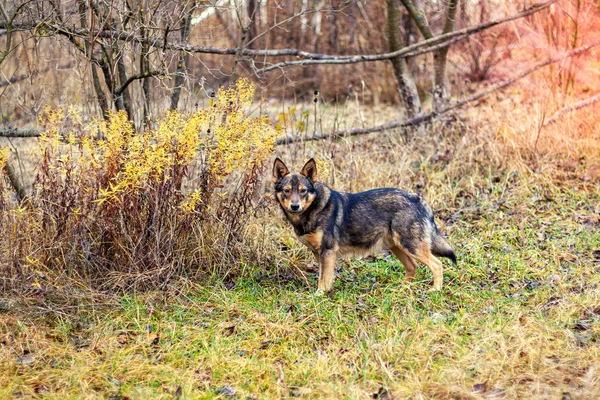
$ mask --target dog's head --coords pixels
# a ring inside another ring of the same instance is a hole
[[[300,214],[307,210],[315,199],[317,195],[315,185],[317,174],[316,162],[312,158],[307,162],[299,173],[290,173],[288,169],[278,157],[274,162],[273,171],[273,175],[275,186],[275,195],[284,211],[290,214]]]

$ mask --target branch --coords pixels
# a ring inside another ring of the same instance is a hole
[[[412,57],[434,51],[446,47],[459,41],[469,36],[501,24],[529,16],[547,8],[557,0],[551,0],[546,2],[535,5],[519,13],[496,20],[483,23],[470,27],[443,34],[405,47],[400,50],[394,52],[376,55],[352,55],[330,56],[305,60],[287,61],[275,64],[263,69],[260,73],[264,73],[272,70],[294,65],[329,64],[347,64],[378,61],[391,59],[397,57]],[[428,47],[425,49],[420,49],[424,47]]]
[[[482,98],[517,81],[550,64],[562,61],[566,58],[577,56],[599,45],[600,45],[600,40],[588,45],[584,46],[559,56],[551,57],[543,61],[536,64],[513,77],[474,94],[452,104],[438,111],[422,115],[406,120],[398,120],[374,127],[362,129],[358,128],[349,130],[327,133],[318,134],[308,137],[299,137],[287,136],[277,140],[277,145],[283,145],[301,141],[309,141],[360,135],[383,131],[401,127],[411,126],[431,121],[434,117],[444,114],[450,111]],[[9,127],[8,129],[0,130],[0,136],[17,137],[33,137],[40,136],[41,130],[29,129],[31,130],[19,130]],[[572,106],[572,110],[584,107],[600,100],[600,94]],[[559,113],[572,111],[563,109]],[[549,123],[558,113],[557,114],[549,119]]]
[[[133,81],[150,77],[155,76],[163,75],[166,74],[162,71],[154,70],[156,71],[151,71],[129,77],[124,84],[115,91],[115,96],[120,96],[123,92]]]
[[[281,69],[286,66],[325,65],[332,64],[336,65],[351,64],[363,62],[370,62],[381,61],[397,57],[405,58],[412,57],[432,52],[449,46],[466,38],[470,34],[464,34],[460,35],[451,35],[453,37],[438,44],[432,45],[431,47],[419,50],[420,44],[426,42],[435,43],[438,39],[421,42],[405,47],[400,50],[390,53],[372,56],[367,55],[359,56],[352,56],[350,59],[345,56],[333,56],[327,59],[314,59],[291,61],[286,61],[269,66],[257,72],[261,74],[277,69]]]
[[[27,129],[18,129],[10,126],[5,128],[0,128],[0,137],[22,138],[31,137],[39,137],[43,131],[40,129],[35,128]]]
[[[247,48],[242,50],[241,55],[247,57],[268,57],[293,56],[311,60],[345,60],[349,63],[386,60],[400,56],[405,57],[423,47],[427,47],[457,37],[474,34],[498,25],[528,16],[544,9],[557,1],[550,0],[532,6],[517,14],[434,37],[404,48],[396,52],[370,55],[333,55],[308,52],[293,48],[264,50]],[[63,34],[69,34],[84,37],[96,37],[143,44],[156,48],[194,53],[217,54],[235,56],[238,50],[237,48],[221,48],[206,46],[197,46],[180,43],[165,43],[162,38],[142,38],[131,32],[121,32],[114,30],[91,30],[68,26],[41,22],[48,28]],[[41,23],[14,23],[12,29],[33,29]],[[5,21],[0,21],[0,29],[5,28]],[[298,65],[300,62],[289,62],[285,65]]]
[[[484,97],[493,92],[506,87],[515,82],[548,65],[562,61],[567,58],[573,57],[581,54],[600,44],[600,39],[590,44],[576,49],[562,55],[551,57],[541,62],[535,64],[531,67],[514,76],[509,79],[503,81],[465,98],[441,110],[439,113],[442,114],[452,109],[480,99],[480,98]]]
[[[600,101],[600,93],[599,93],[589,98],[581,101],[580,101],[572,105],[564,107],[558,111],[543,124],[543,128],[554,123],[560,118],[566,114],[580,109],[591,105],[595,103]]]
[[[412,126],[431,121],[435,117],[446,113],[450,111],[482,98],[517,81],[542,68],[550,64],[562,61],[566,58],[573,57],[581,54],[600,44],[600,40],[589,45],[581,47],[565,54],[559,56],[551,57],[534,65],[511,78],[494,85],[456,102],[436,112],[433,112],[405,120],[397,120],[381,125],[365,129],[359,128],[348,130],[335,132],[318,134],[308,137],[299,137],[287,136],[277,140],[277,145],[281,145],[304,141],[309,141],[360,135],[383,131],[401,127]],[[600,100],[595,98],[594,102]],[[600,97],[600,94],[594,97]]]
[[[415,23],[419,30],[421,32],[425,39],[430,39],[434,37],[433,33],[432,33],[428,24],[423,15],[420,11],[411,0],[401,0],[402,3]]]
[[[8,86],[13,84],[27,79],[36,75],[50,71],[56,69],[56,70],[72,68],[74,64],[67,64],[62,66],[52,67],[47,67],[43,69],[34,71],[30,73],[14,76],[4,81],[0,81],[0,87]]]
[[[369,128],[356,128],[348,130],[329,133],[316,134],[309,137],[287,136],[276,141],[276,145],[284,145],[302,141],[310,141],[326,139],[336,139],[349,136],[353,136],[385,131],[388,130],[400,127],[415,126],[432,120],[436,115],[435,113],[430,113],[421,115],[405,120],[397,120],[381,125]]]
[[[20,204],[27,196],[25,189],[22,183],[14,169],[14,168],[10,162],[6,161],[5,166],[5,171],[11,185],[15,191]]]
[[[456,21],[456,16],[458,5],[458,0],[449,0],[447,6],[447,11],[446,18],[442,33],[448,33],[454,30],[455,25]]]

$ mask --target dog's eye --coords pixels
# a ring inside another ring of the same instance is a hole
[[[302,195],[306,194],[307,191],[308,190],[304,188],[300,190],[300,194],[302,194]]]
[[[282,191],[287,195],[291,193],[291,189],[287,188],[286,188]]]

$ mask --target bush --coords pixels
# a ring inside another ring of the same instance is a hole
[[[172,112],[156,122],[157,128],[137,133],[124,112],[110,114],[106,121],[95,118],[86,125],[75,110],[47,110],[43,122],[46,131],[41,137],[37,151],[39,162],[31,194],[23,206],[10,208],[5,202],[2,212],[3,225],[15,233],[0,239],[4,249],[16,249],[3,255],[12,275],[35,271],[35,276],[58,277],[66,275],[97,287],[145,287],[166,284],[172,276],[196,274],[203,271],[223,272],[240,263],[252,262],[253,246],[243,227],[251,209],[266,162],[273,153],[277,133],[266,117],[256,118],[247,114],[254,97],[254,87],[248,80],[239,80],[234,88],[221,89],[208,108],[191,115]],[[61,134],[68,125],[70,134]]]

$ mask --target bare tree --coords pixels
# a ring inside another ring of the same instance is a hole
[[[446,68],[449,45],[441,48],[434,53],[434,62],[433,97],[434,110],[442,109],[448,103],[450,96]],[[401,0],[418,28],[422,34],[427,39],[431,39],[435,37],[425,17],[412,0]],[[441,35],[450,33],[454,30],[458,5],[458,0],[448,0],[447,3],[445,21]]]
[[[170,105],[170,109],[173,110],[177,109],[179,101],[182,86],[183,86],[185,78],[186,66],[189,61],[189,53],[185,52],[179,52],[174,85],[171,94]],[[180,20],[180,38],[182,43],[186,43],[188,39],[191,23],[192,14],[194,7],[187,8],[184,4],[184,9],[183,16]]]
[[[490,27],[546,9],[554,0],[538,4],[515,15],[458,30],[454,29],[459,0],[450,0],[446,3],[444,23],[440,35],[434,35],[415,0],[385,0],[386,17],[381,13],[376,17],[388,27],[382,34],[382,46],[387,44],[389,52],[369,54],[363,50],[358,54],[331,54],[327,52],[353,41],[360,50],[364,42],[364,34],[354,37],[360,26],[359,15],[372,31],[377,31],[365,11],[365,4],[360,1],[341,2],[331,9],[322,1],[294,1],[287,3],[284,16],[277,15],[282,9],[274,5],[263,13],[260,9],[268,3],[251,0],[184,3],[170,2],[151,3],[144,0],[136,7],[128,0],[75,0],[60,3],[53,0],[15,0],[19,6],[9,10],[1,8],[0,29],[5,29],[3,59],[15,45],[10,39],[16,31],[26,39],[26,31],[39,47],[52,43],[67,44],[77,53],[82,79],[89,79],[94,98],[104,116],[111,110],[126,110],[132,120],[145,122],[149,116],[151,102],[168,98],[170,109],[178,108],[185,82],[193,83],[189,68],[191,58],[215,76],[217,84],[232,80],[237,75],[256,74],[258,79],[264,79],[267,72],[298,65],[355,64],[390,60],[399,95],[409,117],[423,113],[415,79],[406,61],[430,52],[434,54],[434,112],[447,103],[449,96],[446,68],[449,46]],[[205,32],[199,25],[215,28],[216,23],[220,24],[219,44],[228,43],[229,47],[193,45],[192,40]],[[296,48],[275,48],[271,38],[283,38],[310,48],[313,52]],[[308,82],[321,78],[322,74],[311,74],[308,68],[299,76]],[[412,24],[423,34],[423,40],[418,42]],[[407,10],[413,22],[403,19]]]
[[[409,117],[413,117],[421,113],[422,109],[420,99],[414,79],[404,57],[398,56],[390,59],[393,67],[401,100],[404,102]],[[389,47],[389,52],[395,52],[402,49],[404,46],[402,39],[401,25],[402,21],[402,12],[399,0],[386,0],[387,10],[387,27]]]

